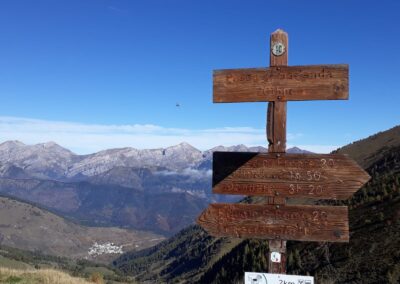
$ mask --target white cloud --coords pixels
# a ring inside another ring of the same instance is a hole
[[[266,146],[265,129],[257,129],[249,127],[231,127],[204,129],[197,130],[180,128],[167,128],[153,124],[115,125],[87,124],[59,121],[52,121],[14,117],[0,117],[0,142],[11,140],[18,140],[28,144],[33,144],[53,141],[77,153],[82,154],[92,153],[97,151],[111,148],[130,147],[141,149],[150,148],[159,148],[166,147],[178,144],[182,142],[186,142],[201,150],[209,149],[217,145],[231,146],[232,145],[243,144],[249,146]],[[329,152],[329,148],[337,146],[323,146],[304,145],[305,149],[312,151],[314,146],[323,152]],[[303,135],[300,134],[288,134],[288,141],[297,139]]]
[[[167,170],[157,171],[156,174],[166,176],[178,175],[189,176],[193,178],[199,179],[208,178],[212,176],[212,170],[201,170],[190,168],[186,168],[181,171],[175,171]]]

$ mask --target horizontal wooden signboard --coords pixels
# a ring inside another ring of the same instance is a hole
[[[341,65],[280,66],[279,67],[261,68],[237,69],[215,70],[213,76],[213,101],[216,103],[241,102],[291,101],[314,100],[343,100],[348,99],[349,83],[349,76],[348,65]]]
[[[213,236],[222,237],[254,238],[269,239],[277,239],[307,241],[349,242],[348,211],[347,206],[320,206],[298,205],[283,205],[282,206],[261,204],[210,204],[208,208],[199,216],[197,223]]]
[[[345,155],[337,154],[290,154],[235,152],[213,152],[213,193],[225,194],[256,195],[322,199],[347,199],[369,180],[370,176],[351,159]]]

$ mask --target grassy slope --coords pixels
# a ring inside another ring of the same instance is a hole
[[[113,283],[135,283],[128,277],[126,277],[117,272],[114,268],[85,260],[75,260],[63,257],[59,257],[50,255],[46,255],[39,252],[32,252],[4,246],[0,246],[0,268],[5,269],[5,268],[17,270],[51,269],[65,272],[73,276],[87,279],[94,275],[98,274],[104,276],[104,279]]]
[[[94,282],[89,282],[81,278],[73,277],[63,272],[49,269],[42,270],[38,270],[30,269],[20,270],[5,268],[0,268],[0,283],[7,283],[30,284],[83,284],[92,283]],[[104,283],[99,281],[98,283]]]
[[[0,267],[5,268],[24,269],[34,268],[32,266],[22,261],[17,260],[6,257],[7,256],[0,255]]]
[[[347,154],[356,161],[362,167],[366,169],[370,167],[392,149],[400,145],[400,126],[397,126],[390,129],[373,135],[364,139],[357,141],[338,149],[336,152],[343,154]]]

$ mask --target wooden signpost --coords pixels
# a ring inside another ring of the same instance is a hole
[[[211,204],[198,218],[197,223],[212,235],[221,237],[260,238],[269,240],[270,253],[268,269],[270,273],[286,273],[286,240],[344,242],[349,242],[348,210],[346,206],[286,205],[286,198],[347,199],[369,180],[369,175],[347,156],[336,154],[286,154],[286,101],[310,100],[337,100],[348,99],[348,65],[287,66],[288,58],[288,36],[284,31],[278,30],[271,34],[270,45],[270,68],[215,70],[213,78],[213,102],[218,103],[249,102],[268,102],[266,131],[269,145],[268,153],[218,152],[213,153],[213,192],[223,194],[262,195],[267,197],[266,204]]]

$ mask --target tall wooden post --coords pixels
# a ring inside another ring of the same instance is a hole
[[[269,153],[276,153],[276,155],[286,152],[286,132],[287,102],[282,100],[282,101],[268,102],[267,121],[267,138],[269,143],[268,150]],[[288,66],[288,37],[287,33],[279,29],[270,36],[270,67],[275,67],[279,69],[279,66]],[[277,239],[277,240],[269,240],[268,267],[268,272],[286,274],[286,240]],[[268,204],[272,204],[278,207],[286,203],[286,198],[277,196],[275,197],[267,197]],[[278,100],[280,99],[278,94]]]

